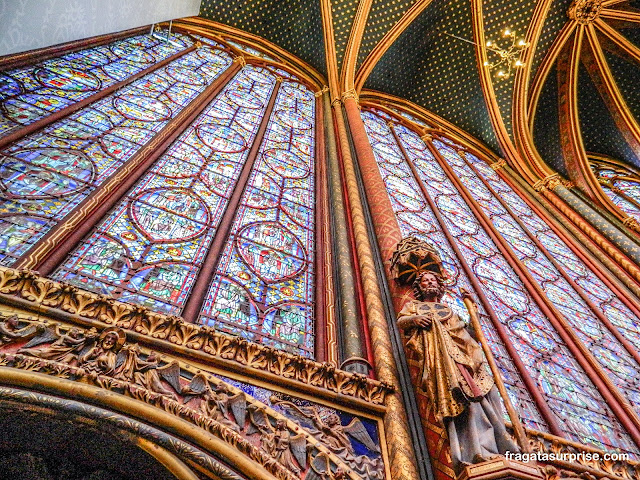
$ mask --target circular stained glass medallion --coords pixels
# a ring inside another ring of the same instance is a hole
[[[40,68],[35,71],[34,75],[42,85],[55,89],[69,91],[91,91],[100,90],[101,82],[96,76],[90,72],[62,66],[52,65],[45,68]]]
[[[94,175],[94,165],[83,153],[74,151],[51,148],[44,148],[33,150],[22,150],[13,153],[11,157],[0,157],[0,182],[10,196],[32,199],[70,194],[86,188]]]
[[[238,153],[245,150],[247,145],[244,137],[234,129],[229,126],[211,123],[199,125],[197,128],[197,134],[201,140],[215,151],[226,153]]]
[[[247,225],[240,230],[236,239],[238,252],[250,270],[267,283],[275,283],[299,274],[306,266],[306,255],[302,245],[294,234],[275,222],[260,222]]]
[[[196,237],[206,230],[210,216],[209,211],[203,200],[190,191],[178,189],[167,189],[163,188],[145,192],[140,195],[131,203],[131,216],[136,226],[148,239],[159,242],[177,242],[186,241]]]

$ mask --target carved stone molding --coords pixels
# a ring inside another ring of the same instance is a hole
[[[343,102],[349,98],[353,98],[358,105],[359,103],[359,98],[357,93],[354,88],[350,90],[346,91],[343,93],[341,98]]]
[[[491,164],[490,165],[491,168],[497,171],[498,170],[507,166],[506,160],[505,159],[501,159]]]
[[[326,425],[318,414],[309,417],[317,425],[315,429],[307,429],[232,385],[209,373],[185,363],[166,358],[156,352],[144,350],[137,344],[128,343],[124,330],[117,327],[83,329],[74,326],[20,319],[16,315],[0,320],[0,366],[47,375],[70,381],[83,383],[138,400],[188,422],[218,438],[262,466],[280,480],[298,480],[304,472],[314,471],[320,473],[345,471],[344,480],[382,480],[384,470],[381,458],[374,459],[364,456],[356,456],[350,441],[336,449],[335,442],[324,433]],[[379,448],[368,435],[359,420],[354,419],[349,426],[331,423],[331,430],[344,430],[343,438],[349,433],[359,440],[368,443],[369,451],[380,452]],[[307,406],[298,412],[317,412]],[[354,424],[360,427],[358,431],[353,430]],[[279,401],[287,406],[293,403]],[[327,480],[334,474],[327,474]]]
[[[534,190],[538,192],[542,192],[546,190],[553,190],[561,185],[567,188],[573,188],[574,184],[564,179],[558,174],[554,173],[537,182],[533,186]]]
[[[627,217],[623,222],[623,226],[624,225],[630,229],[636,231],[636,232],[640,232],[640,224],[635,218],[631,217]]]
[[[384,405],[386,396],[393,392],[393,387],[386,383],[374,380],[360,374],[342,371],[329,364],[317,362],[304,357],[247,341],[242,338],[220,333],[207,326],[201,326],[185,322],[182,318],[155,313],[144,307],[117,301],[110,297],[89,292],[39,276],[37,272],[0,267],[0,297],[4,297],[6,303],[17,303],[36,311],[54,309],[65,313],[70,317],[80,317],[109,326],[115,326],[136,334],[152,344],[163,341],[190,351],[203,353],[212,360],[219,360],[226,365],[230,362],[243,370],[251,369],[251,376],[261,377],[267,374],[276,375],[284,380],[297,382],[327,391],[331,396],[346,396],[379,406]]]
[[[215,475],[221,480],[243,480],[240,476],[209,455],[187,443],[173,436],[126,416],[117,414],[111,411],[103,409],[76,401],[20,389],[5,387],[0,387],[0,406],[5,413],[12,408],[27,411],[45,408],[48,415],[54,415],[67,420],[71,417],[75,421],[90,421],[100,422],[100,426],[109,425],[119,431],[124,430],[128,435],[137,438],[143,438],[166,449],[183,460],[192,462]]]
[[[239,55],[233,58],[233,62],[239,63],[241,67],[247,66],[246,65],[247,63],[245,57],[241,55]]]

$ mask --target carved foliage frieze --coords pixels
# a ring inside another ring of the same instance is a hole
[[[250,342],[242,338],[219,333],[209,327],[187,323],[181,317],[163,315],[150,311],[144,307],[117,301],[107,296],[92,293],[41,277],[36,272],[0,267],[0,295],[25,301],[33,307],[45,307],[60,310],[71,315],[97,321],[145,336],[152,340],[164,340],[174,345],[201,352],[221,361],[236,363],[240,366],[255,369],[256,373],[265,372],[342,395],[356,398],[377,405],[384,405],[386,396],[394,391],[392,386],[356,373],[342,371],[329,364],[317,362],[304,357]]]

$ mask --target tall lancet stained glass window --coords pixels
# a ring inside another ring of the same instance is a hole
[[[313,351],[313,313],[314,197],[315,186],[314,173],[314,119],[315,97],[305,86],[292,82],[284,82],[279,92],[265,136],[218,268],[218,274],[210,289],[202,312],[201,321],[222,330],[236,333],[285,349],[311,356]]]
[[[55,274],[55,278],[146,306],[155,311],[171,314],[179,314],[214,236],[218,230],[219,223],[257,130],[268,98],[275,84],[275,77],[249,65],[229,83],[219,95],[156,162],[141,180],[97,227],[91,237],[75,250]],[[242,105],[248,93],[253,108],[247,109]]]
[[[136,154],[165,127],[231,64],[231,57],[224,51],[207,46],[202,46],[143,76],[104,98],[98,100],[71,114],[11,143],[0,151],[0,232],[2,239],[0,246],[0,263],[10,266],[61,221],[104,184],[123,178],[136,167],[141,158]],[[139,53],[132,53],[134,59]]]
[[[566,322],[632,404],[637,405],[638,393],[633,380],[639,370],[637,363],[620,338],[626,332],[637,331],[637,318],[595,273],[590,275],[586,266],[497,174],[474,155],[457,152],[462,147],[454,146],[443,140],[425,139],[400,123],[386,121],[373,112],[363,112],[363,117],[380,170],[403,234],[420,236],[438,248],[449,272],[449,284],[470,290],[466,276],[467,271],[476,278],[488,303],[480,306],[483,314],[485,308],[509,335],[509,341],[526,369],[516,374],[503,345],[497,342],[496,326],[481,314],[483,328],[502,371],[510,395],[527,425],[537,429],[545,429],[538,412],[517,375],[527,375],[534,379],[546,403],[557,418],[556,422],[568,438],[605,449],[618,448],[635,453],[637,449],[564,339],[566,335],[559,322]],[[541,307],[520,277],[528,273],[538,283],[548,300]],[[552,318],[547,315],[549,303],[557,312]],[[516,270],[518,260],[526,267],[527,273]],[[485,230],[490,223],[496,231]]]
[[[54,278],[123,300],[144,305],[155,311],[179,316],[192,301],[191,294],[204,286],[202,313],[189,319],[259,342],[311,357],[314,351],[315,191],[315,97],[313,91],[301,83],[291,73],[247,64],[236,74],[110,212],[98,222],[92,232],[66,259],[53,274]],[[198,277],[204,262],[217,267],[209,286]],[[230,62],[225,52],[208,49],[226,61],[212,63],[224,69]],[[185,70],[181,72],[186,83],[194,82],[199,73],[194,67],[192,76]],[[112,143],[112,147],[127,151],[129,142]]]

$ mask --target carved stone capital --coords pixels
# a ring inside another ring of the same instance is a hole
[[[631,217],[628,217],[624,219],[623,224],[624,225],[628,228],[634,231],[640,232],[640,224],[635,218]]]
[[[314,93],[315,97],[318,98],[322,96],[325,93],[329,91],[329,87],[325,85],[322,89]]]
[[[548,190],[546,189],[553,190],[561,185],[565,185],[567,183],[560,176],[558,173],[554,173],[537,182],[533,186],[534,190],[538,192],[542,192]]]
[[[343,102],[349,98],[353,98],[358,105],[359,103],[359,98],[355,89],[351,89],[343,93],[341,98]]]
[[[245,57],[241,55],[239,55],[233,58],[233,62],[239,63],[241,67],[247,66],[246,65],[247,63]]]
[[[507,166],[507,163],[505,159],[501,159],[491,164],[490,165],[491,168],[497,171],[498,170]]]

